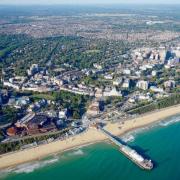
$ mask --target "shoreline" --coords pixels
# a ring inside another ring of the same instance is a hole
[[[57,141],[47,144],[38,146],[38,147],[22,150],[24,151],[19,151],[8,153],[9,154],[0,155],[0,169],[12,168],[12,167],[29,162],[41,159],[54,154],[58,154],[84,146],[86,146],[107,140],[107,139],[104,134],[103,134],[97,130],[92,128],[88,128],[90,129],[81,134],[69,138],[65,140]],[[176,105],[171,107],[165,108],[158,111],[149,112],[129,120],[124,121],[124,123],[117,123],[111,124],[113,123],[108,123],[105,127],[106,130],[110,131],[113,135],[120,136],[121,136],[127,133],[150,125],[156,122],[162,121],[162,120],[180,113],[180,105]]]

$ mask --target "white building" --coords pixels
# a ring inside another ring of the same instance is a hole
[[[143,71],[146,71],[147,69],[147,67],[145,66],[140,66],[139,69]]]
[[[141,94],[137,96],[137,100],[140,101],[149,101],[153,99],[147,94],[145,95]]]
[[[123,74],[130,75],[131,74],[131,70],[129,69],[124,69],[123,72]]]
[[[99,98],[103,96],[103,90],[99,88],[96,88],[95,91],[95,97]]]
[[[139,78],[141,75],[141,71],[136,71],[135,73]]]
[[[95,68],[99,70],[103,69],[102,68],[102,66],[96,63],[93,64],[94,68]]]
[[[157,73],[154,69],[151,74],[153,75],[151,76],[156,76],[157,74]]]
[[[130,84],[130,80],[129,79],[125,79],[122,85],[122,88],[129,88]]]
[[[176,84],[175,81],[171,80],[164,82],[164,87],[167,88],[175,88]]]
[[[113,78],[113,76],[109,74],[105,75],[104,74],[104,79],[108,80],[112,80]]]
[[[152,91],[158,93],[163,93],[165,91],[161,88],[159,88],[155,86],[151,86],[150,89]]]
[[[10,87],[14,89],[19,90],[20,88],[20,86],[16,84],[11,83],[6,81],[4,81],[3,84],[5,86]]]
[[[145,90],[149,89],[148,88],[149,83],[146,81],[141,80],[139,81],[138,81],[136,85],[139,89]]]
[[[64,110],[59,111],[59,118],[62,119],[66,119],[67,117],[67,109],[62,109]]]
[[[122,82],[122,78],[117,78],[117,79],[113,81],[113,85],[115,86],[119,86]]]
[[[128,100],[128,102],[133,103],[135,103],[136,99],[134,97],[130,97]]]
[[[121,91],[117,91],[117,89],[115,88],[110,89],[112,90],[105,90],[103,94],[104,97],[115,96],[120,96],[121,97],[122,96]]]
[[[23,97],[17,99],[16,104],[17,107],[19,107],[27,105],[31,102],[30,101],[29,97],[27,97],[23,96]]]
[[[57,77],[55,77],[54,79],[53,77],[53,82],[57,84],[59,86],[65,85],[64,84],[64,80],[61,79]]]

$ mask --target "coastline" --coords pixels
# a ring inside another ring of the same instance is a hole
[[[0,169],[4,169],[10,167],[11,167],[28,162],[41,159],[41,158],[57,153],[59,153],[77,148],[80,146],[83,146],[93,144],[108,139],[102,133],[95,129],[91,128],[89,130],[83,133],[67,139],[62,141],[56,141],[45,145],[41,145],[37,147],[20,151],[13,152],[8,154],[0,155]],[[180,114],[180,105],[176,105],[176,106],[166,108],[158,111],[150,112],[141,116],[136,117],[136,118],[124,121],[124,123],[113,123],[115,124],[108,123],[105,129],[109,131],[113,134],[118,136],[139,128],[145,127],[153,123],[157,122],[174,115],[179,114]]]

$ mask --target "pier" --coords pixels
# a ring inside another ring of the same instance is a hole
[[[143,157],[133,149],[132,148],[128,146],[123,144],[118,140],[110,133],[106,130],[100,127],[98,128],[107,138],[108,136],[108,139],[118,146],[121,153],[123,154],[129,159],[141,168],[146,170],[150,170],[153,169],[153,165],[152,161],[147,159]]]

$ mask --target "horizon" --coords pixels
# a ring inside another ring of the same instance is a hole
[[[158,6],[170,6],[174,7],[175,6],[179,7],[180,5],[180,3],[174,4],[176,3],[163,3],[165,4],[161,3],[133,3],[135,4],[131,3],[113,3],[109,4],[107,3],[103,4],[99,3],[98,5],[98,3],[94,4],[96,3],[82,4],[70,4],[66,3],[52,4],[38,4],[34,3],[30,4],[14,4],[16,3],[8,4],[4,4],[0,2],[0,8],[3,7],[14,6],[17,7],[31,7],[29,6],[45,7],[50,6],[48,7],[59,6],[57,7],[61,6],[65,6],[69,7],[72,6],[76,7],[74,6],[81,7],[79,6],[94,7],[103,7],[101,6],[105,7],[122,6],[137,6],[135,7],[140,6],[138,7],[147,6],[145,7],[149,6],[152,7],[156,6],[160,7]]]
[[[165,2],[162,0],[150,0],[146,1],[142,0],[138,0],[135,2],[132,0],[110,0],[104,0],[103,2],[100,0],[88,0],[85,2],[82,0],[51,0],[49,3],[49,0],[39,0],[38,2],[35,0],[23,1],[23,2],[20,0],[1,0],[0,3],[0,5],[37,5],[180,5],[180,2],[177,0],[169,1],[171,0],[169,0]]]

